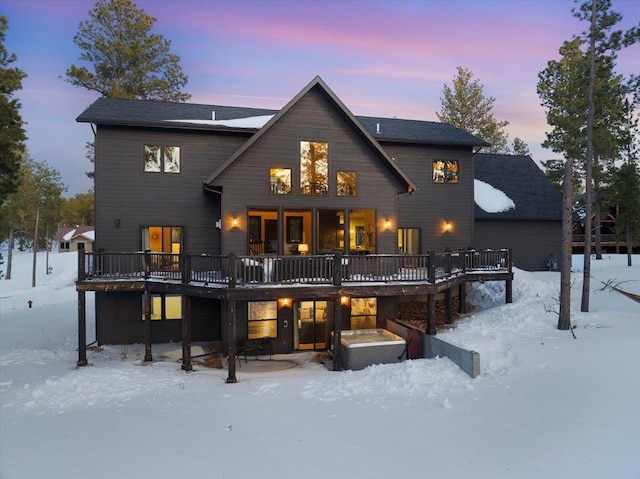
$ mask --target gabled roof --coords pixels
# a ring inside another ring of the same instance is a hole
[[[95,241],[95,232],[93,226],[78,226],[74,227],[69,227],[61,228],[58,232],[55,237],[55,241],[71,241],[77,238],[81,237],[86,239],[90,241]]]
[[[474,154],[474,179],[485,182],[506,194],[515,204],[515,209],[490,214],[475,204],[475,219],[487,219],[547,220],[562,220],[562,194],[558,190],[529,156],[485,154]]]
[[[106,125],[139,126],[158,128],[171,128],[230,131],[251,133],[257,131],[262,125],[251,127],[234,125],[223,121],[278,114],[278,110],[214,105],[169,102],[149,100],[131,100],[99,98],[82,113],[75,121]],[[354,116],[349,112],[350,118],[356,118],[368,133],[378,141],[401,142],[474,147],[489,146],[486,142],[465,131],[445,123],[427,121],[361,116]],[[305,89],[317,83],[322,84],[331,98],[342,106],[344,110],[349,111],[318,76]],[[215,111],[215,121],[212,120]]]
[[[220,120],[232,120],[244,118],[276,114],[277,110],[197,104],[169,102],[152,100],[132,100],[105,98],[99,98],[80,115],[75,120],[79,122],[87,122],[101,125],[142,126],[160,128],[172,128],[218,130],[236,130],[254,132],[256,127],[231,127],[221,124]]]
[[[319,76],[317,76],[279,111],[241,147],[226,161],[204,181],[205,184],[209,184],[217,177],[256,142],[295,105],[306,95],[313,89],[318,89],[356,131],[359,135],[375,153],[384,162],[400,181],[404,183],[409,191],[415,190],[416,186],[412,181],[379,144],[372,137],[341,101],[330,89]]]

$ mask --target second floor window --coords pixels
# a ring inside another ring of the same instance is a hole
[[[458,183],[459,179],[458,160],[433,160],[433,183]]]
[[[322,142],[302,141],[300,144],[300,184],[301,194],[308,195],[324,195],[328,194],[328,143]]]
[[[145,145],[144,150],[144,172],[180,173],[181,163],[180,147],[174,146],[165,146]]]
[[[289,194],[291,191],[291,170],[283,168],[270,168],[270,192],[273,194]]]
[[[352,171],[338,171],[336,175],[336,192],[337,196],[356,196],[356,172]]]

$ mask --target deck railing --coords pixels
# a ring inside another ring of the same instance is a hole
[[[184,283],[223,284],[229,287],[263,284],[329,284],[381,282],[426,282],[433,283],[466,273],[511,271],[510,251],[506,249],[494,250],[463,250],[443,253],[409,254],[332,255],[290,255],[228,256],[140,252],[122,253],[88,252],[79,254],[78,281],[105,280],[147,280],[179,281]]]

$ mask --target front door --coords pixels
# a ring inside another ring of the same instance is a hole
[[[325,301],[300,301],[296,306],[294,310],[294,320],[295,324],[294,333],[294,349],[301,350],[320,350],[327,349],[329,344],[329,336],[332,326],[332,311],[331,302]]]

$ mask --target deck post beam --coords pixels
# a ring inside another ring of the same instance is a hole
[[[452,292],[451,288],[447,288],[444,293],[445,319],[446,324],[453,324],[452,311]]]
[[[86,295],[85,291],[79,291],[78,294],[78,356],[77,367],[88,366],[86,350]]]
[[[336,300],[334,301],[333,316],[333,344],[332,367],[333,371],[339,371],[342,369],[341,354],[341,341],[342,319],[342,311],[343,307],[341,303],[342,301],[342,291],[339,291]]]
[[[466,282],[464,281],[459,284],[458,289],[458,295],[459,299],[458,312],[460,314],[465,314],[466,312]]]
[[[192,371],[193,369],[191,358],[192,333],[191,302],[191,296],[185,295],[183,297],[183,306],[182,329],[183,336],[182,341],[182,362],[181,369],[185,371]]]
[[[236,314],[236,300],[228,300],[227,303],[228,348],[228,376],[225,383],[237,383],[236,372],[236,345],[237,341]]]
[[[507,251],[507,258],[508,270],[509,276],[505,283],[505,302],[508,304],[513,302],[513,293],[512,289],[513,275],[512,249],[510,247]]]
[[[144,312],[145,316],[144,327],[144,333],[145,351],[144,362],[152,362],[153,360],[152,356],[151,341],[151,295],[145,284],[144,297]]]

